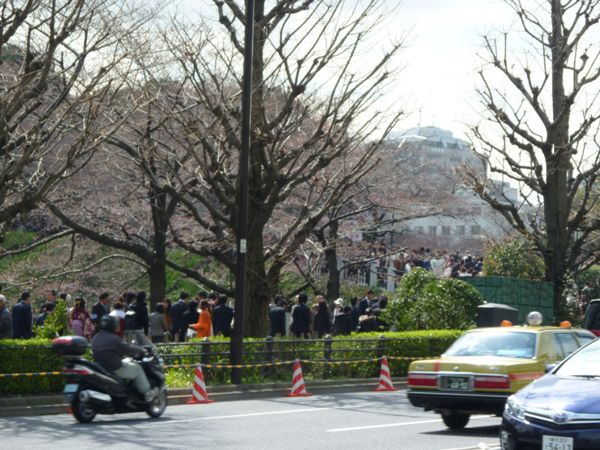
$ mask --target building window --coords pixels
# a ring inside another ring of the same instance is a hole
[[[414,228],[416,233],[419,234],[423,234],[423,226],[415,226],[415,228]]]
[[[466,235],[465,234],[465,226],[463,225],[458,225],[457,228],[457,235],[462,236]]]
[[[435,226],[429,226],[429,234],[432,235],[436,235],[437,233],[437,226],[433,225]]]
[[[471,228],[471,235],[477,236],[481,234],[481,227],[478,225],[472,225]]]
[[[449,226],[442,226],[442,235],[445,236],[450,236],[451,232],[451,230]]]

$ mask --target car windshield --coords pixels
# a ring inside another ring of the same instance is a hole
[[[555,373],[564,376],[598,377],[600,377],[600,341],[596,340],[579,351],[561,365]]]
[[[536,334],[527,332],[512,332],[483,331],[466,333],[461,337],[445,352],[445,356],[490,356],[520,358],[531,358],[535,356],[536,338]]]

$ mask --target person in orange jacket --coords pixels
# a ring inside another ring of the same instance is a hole
[[[208,337],[212,336],[212,319],[211,314],[209,310],[209,304],[207,300],[202,300],[200,304],[200,313],[198,321],[196,324],[191,324],[190,327],[197,331],[197,337]]]

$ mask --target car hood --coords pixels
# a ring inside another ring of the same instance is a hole
[[[600,380],[594,379],[581,379],[569,377],[568,378],[550,374],[548,374],[532,383],[518,393],[517,396],[527,409],[531,408],[549,410],[568,411],[583,414],[600,414]]]

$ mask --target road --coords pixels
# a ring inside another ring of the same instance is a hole
[[[144,413],[110,416],[98,416],[93,423],[84,425],[76,423],[71,415],[0,418],[1,444],[2,449],[53,449],[106,448],[119,445],[119,449],[163,448],[236,449],[250,449],[371,450],[392,448],[406,450],[458,450],[477,449],[498,450],[499,417],[475,416],[462,432],[452,432],[446,429],[438,416],[412,407],[408,402],[404,391],[377,393],[373,392],[324,395],[302,398],[279,398],[215,403],[204,405],[185,405],[169,407],[161,419],[149,419]]]

